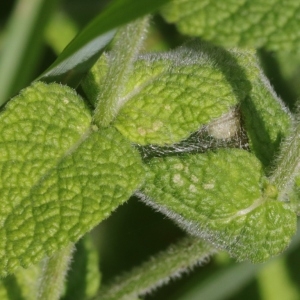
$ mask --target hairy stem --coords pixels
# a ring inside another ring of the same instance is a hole
[[[184,238],[176,244],[171,246],[165,251],[152,258],[127,274],[117,278],[111,285],[103,287],[100,291],[97,300],[115,300],[136,299],[140,295],[144,295],[157,287],[167,283],[172,278],[177,277],[184,272],[192,268],[193,266],[200,265],[206,262],[209,256],[210,256],[215,252],[214,248],[198,238],[189,236],[189,237]]]
[[[69,265],[74,247],[73,243],[68,245],[68,246],[61,250],[51,257],[46,259],[44,262],[40,283],[38,289],[38,293],[37,300],[56,300],[60,299],[63,288],[65,278]]]
[[[263,264],[254,264],[246,262],[232,264],[232,265],[225,268],[221,268],[215,272],[207,276],[204,280],[200,274],[194,278],[195,281],[199,280],[199,284],[191,286],[189,282],[183,285],[181,291],[180,295],[177,300],[206,299],[214,300],[227,299],[233,299],[239,289],[240,290],[245,286],[262,270],[277,261],[287,257],[290,253],[296,252],[300,244],[300,222],[298,222],[296,235],[293,238],[290,246],[282,256],[276,257]]]
[[[299,113],[294,122],[290,136],[283,143],[281,147],[281,152],[277,161],[277,167],[273,173],[270,179],[273,184],[278,187],[279,195],[279,200],[283,201],[289,193],[292,188],[294,181],[300,170],[300,130]]]
[[[99,96],[97,106],[95,110],[94,121],[99,126],[108,126],[112,120],[113,120],[123,103],[120,103],[120,99],[125,85],[128,79],[134,61],[139,51],[143,41],[149,21],[149,17],[145,17],[121,28],[119,32],[113,49],[110,56],[110,66],[106,77],[103,91]]]

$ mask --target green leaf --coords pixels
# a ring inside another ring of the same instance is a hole
[[[250,0],[225,2],[209,0],[205,1],[191,0],[173,0],[170,4],[165,6],[162,12],[166,20],[171,23],[176,23],[178,30],[185,34],[193,36],[200,36],[203,38],[225,46],[249,46],[258,48],[264,46],[272,50],[295,50],[299,49],[300,43],[300,33],[298,29],[298,21],[300,14],[300,3],[296,0],[289,0],[284,2],[277,0],[266,1],[260,0]]]
[[[149,161],[147,171],[147,179],[142,191],[146,196],[144,201],[170,217],[190,232],[206,239],[219,248],[227,251],[239,260],[249,260],[253,262],[263,262],[271,256],[281,253],[287,247],[296,228],[296,216],[288,203],[277,201],[277,192],[276,187],[272,186],[263,175],[261,163],[253,155],[246,151],[238,149],[224,150],[214,152],[178,157],[155,158]]]
[[[193,132],[197,131],[201,126],[213,124],[238,105],[246,132],[249,139],[250,148],[261,161],[265,168],[269,168],[278,151],[280,143],[288,134],[291,124],[291,116],[288,110],[277,96],[259,67],[259,63],[253,51],[247,50],[225,50],[207,43],[201,43],[194,41],[174,51],[161,54],[149,54],[141,57],[136,61],[133,74],[120,101],[123,105],[114,122],[114,126],[125,136],[133,142],[143,145],[152,144],[163,145],[176,143],[186,138]],[[108,66],[109,54],[100,59],[89,74],[85,89],[93,99],[104,87],[104,79]],[[226,137],[223,124],[214,130],[214,135],[221,139]]]
[[[115,120],[114,125],[122,134],[132,141],[141,145],[152,144],[162,145],[175,143],[188,137],[191,133],[196,131],[203,125],[227,113],[246,97],[250,90],[249,78],[256,77],[258,70],[257,66],[251,67],[247,76],[236,60],[242,61],[246,65],[253,64],[251,60],[254,52],[234,52],[230,53],[224,50],[205,43],[199,43],[195,42],[168,53],[141,56],[135,63],[134,75],[130,78],[120,102],[124,104]]]
[[[120,97],[127,82],[133,70],[132,66],[141,48],[149,23],[149,17],[147,16],[129,24],[119,29],[116,37],[114,41],[113,49],[110,53],[109,68],[105,80],[104,85],[101,86],[102,90],[98,97],[98,102],[94,114],[94,123],[101,127],[105,127],[109,126],[117,114],[122,104],[120,101]]]
[[[294,116],[293,124],[290,129],[290,131],[286,139],[281,143],[280,148],[280,152],[276,160],[276,168],[273,168],[270,178],[270,181],[278,187],[279,193],[279,200],[285,201],[290,194],[293,193],[293,187],[296,182],[296,188],[300,175],[300,137],[300,115],[298,114]]]
[[[115,32],[118,27],[142,16],[150,13],[156,10],[161,6],[169,2],[171,0],[142,0],[138,1],[132,0],[115,0],[98,16],[85,27],[65,49],[57,59],[37,80],[48,82],[60,82],[73,87],[77,87],[82,78],[97,60],[114,36]]]
[[[90,235],[85,235],[76,245],[76,252],[75,252],[68,276],[66,295],[61,299],[66,300],[71,299],[82,300],[89,299],[95,297],[100,285],[101,277],[99,270],[99,264],[98,253],[95,247],[94,247],[92,239]]]
[[[48,85],[41,83],[37,83],[25,90],[7,105],[6,109],[0,117],[0,138],[1,202],[0,221],[2,225],[0,231],[0,275],[2,276],[15,271],[20,266],[27,266],[38,261],[45,255],[50,256],[57,250],[67,245],[70,241],[74,242],[105,218],[119,205],[128,199],[143,178],[139,155],[131,146],[115,129],[99,130],[90,124],[91,120],[90,112],[86,109],[82,100],[72,89],[55,84]]]
[[[293,205],[294,209],[298,216],[300,215],[300,176],[298,176],[295,180],[294,184],[293,189],[289,196],[290,196],[290,200]]]
[[[252,88],[250,93],[241,104],[241,110],[243,117],[244,123],[250,143],[250,148],[260,160],[265,167],[269,168],[278,152],[282,140],[288,136],[292,121],[289,111],[275,93],[265,76],[261,74],[257,80],[252,81]]]
[[[99,95],[103,88],[104,80],[107,73],[109,69],[108,60],[108,56],[104,53],[103,53],[97,62],[86,75],[81,83],[81,85],[86,96],[89,101],[95,107],[96,107]]]

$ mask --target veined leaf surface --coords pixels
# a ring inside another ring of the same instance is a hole
[[[262,262],[274,255],[281,253],[288,245],[296,229],[296,216],[289,204],[277,201],[277,188],[269,184],[262,171],[262,166],[255,156],[246,151],[238,149],[223,150],[213,152],[177,157],[155,158],[149,161],[147,171],[147,179],[142,190],[144,194],[144,201],[170,217],[190,232],[206,239],[219,248],[226,250],[239,260],[250,260],[254,262]]]
[[[298,50],[300,45],[300,33],[298,29],[300,13],[300,3],[296,0],[288,0],[283,2],[278,0],[249,0],[219,1],[207,0],[203,1],[195,0],[172,0],[172,2],[164,7],[163,14],[167,21],[176,24],[180,32],[188,35],[201,37],[227,47],[238,46],[248,46],[258,48],[264,46],[272,50]]]
[[[255,77],[258,70],[257,66],[252,67],[247,76],[238,64],[237,59],[246,64],[252,64],[250,58],[254,55],[251,51],[233,54],[208,44],[196,42],[171,52],[155,55],[146,55],[139,58],[135,63],[133,75],[129,80],[124,95],[120,100],[121,109],[114,122],[114,126],[125,136],[133,142],[143,145],[151,144],[164,145],[172,144],[184,139],[204,125],[228,112],[244,98],[250,90],[249,78]]]
[[[265,76],[261,74],[257,79],[252,82],[252,88],[250,93],[241,104],[241,110],[243,117],[244,123],[249,139],[251,149],[260,160],[265,168],[269,168],[278,152],[280,144],[284,138],[286,138],[289,133],[290,128],[292,124],[292,118],[290,113],[281,100],[276,94]]]
[[[0,276],[14,271],[20,266],[28,266],[46,255],[50,256],[57,250],[65,246],[71,241],[75,241],[109,215],[111,211],[129,198],[142,179],[142,169],[139,156],[127,141],[114,129],[99,130],[91,124],[91,117],[81,98],[70,88],[54,84],[48,85],[41,83],[35,83],[10,102],[0,118],[0,168],[1,172],[0,249]]]

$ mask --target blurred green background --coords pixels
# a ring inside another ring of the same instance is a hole
[[[22,0],[16,1],[0,0],[0,101],[4,102],[17,93],[45,70],[75,35],[82,28],[108,4],[109,0]],[[144,299],[204,300],[229,299],[300,300],[300,258],[299,251],[300,237],[296,236],[293,245],[285,254],[262,265],[253,265],[246,263],[236,263],[224,253],[217,254],[205,266],[199,267],[148,296]],[[121,207],[95,229],[91,233],[100,258],[100,267],[103,283],[109,282],[116,275],[129,270],[181,238],[185,233],[163,216],[132,197],[128,202]],[[258,53],[265,72],[276,91],[291,110],[295,111],[295,104],[300,94],[300,57],[289,53],[272,53],[259,48]],[[167,24],[157,15],[152,18],[151,26],[143,51],[165,51],[182,44],[187,38],[179,34],[173,26]],[[79,87],[78,92],[83,93]]]

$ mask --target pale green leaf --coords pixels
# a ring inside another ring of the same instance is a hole
[[[103,89],[104,80],[109,68],[107,55],[104,53],[97,62],[91,69],[84,78],[81,84],[82,87],[89,101],[95,108],[97,103],[98,99],[100,93]]]
[[[273,50],[298,50],[300,45],[299,19],[300,15],[300,2],[296,0],[278,1],[280,0],[240,0],[236,1],[190,0],[173,0],[170,4],[166,5],[162,11],[163,15],[167,21],[176,24],[180,32],[193,36],[199,36],[203,38],[225,46],[249,46],[258,48],[264,46]]]
[[[177,157],[154,158],[148,162],[147,179],[142,191],[146,196],[144,200],[173,219],[187,230],[206,239],[219,248],[226,250],[239,260],[249,260],[253,262],[261,262],[272,256],[280,253],[287,247],[296,228],[296,216],[289,204],[277,201],[277,192],[276,187],[272,186],[263,175],[261,163],[253,155],[246,151],[237,149],[227,150]]]
[[[121,28],[120,28],[114,41],[114,45],[110,55],[109,66],[104,83],[100,92],[94,114],[94,123],[107,128],[115,118],[122,104],[122,99],[121,99],[123,90],[133,70],[133,64],[142,46],[143,42],[149,23],[149,17],[144,17]]]
[[[237,105],[241,113],[241,118],[249,139],[249,147],[261,161],[265,168],[269,167],[277,153],[281,140],[287,136],[291,123],[291,116],[288,110],[277,96],[259,67],[259,63],[253,51],[247,50],[225,50],[207,43],[201,43],[194,41],[175,51],[162,54],[154,54],[143,56],[136,61],[134,73],[129,80],[124,96],[120,100],[122,107],[113,125],[125,136],[133,142],[143,145],[151,144],[164,145],[170,145],[178,142],[186,138],[193,132],[197,131],[201,126],[213,124]],[[104,78],[107,68],[108,56],[103,56],[98,62],[90,73],[86,82],[85,89],[92,99],[104,88]],[[221,139],[227,137],[222,124],[215,131],[214,135]]]
[[[206,124],[228,112],[247,96],[250,90],[249,78],[257,76],[258,68],[251,59],[255,55],[250,51],[241,53],[237,52],[230,53],[224,50],[205,43],[192,43],[173,52],[141,56],[135,63],[133,75],[129,80],[123,96],[120,102],[123,106],[115,120],[114,125],[122,134],[132,141],[141,145],[152,144],[165,145],[174,143],[186,138],[193,132],[199,129],[202,125]],[[242,62],[246,65],[251,65],[248,74],[239,66],[238,61]]]
[[[140,182],[142,169],[138,155],[127,141],[113,128],[101,131],[90,124],[91,120],[90,112],[86,109],[82,100],[72,89],[55,84],[48,85],[40,83],[35,83],[10,102],[0,117],[0,139],[1,201],[0,220],[1,224],[0,235],[0,275],[13,272],[20,266],[27,266],[67,245],[70,241],[74,242],[105,218],[119,205],[129,198]]]
[[[250,93],[241,104],[241,110],[243,117],[244,123],[249,139],[251,149],[260,160],[265,167],[270,167],[279,149],[280,144],[285,137],[289,134],[289,130],[292,122],[291,116],[288,110],[274,92],[270,84],[264,75],[260,75],[257,79],[252,81],[252,88]]]
[[[289,197],[290,200],[293,205],[294,209],[294,210],[299,217],[300,215],[300,176],[298,176],[295,180],[292,191],[290,192]]]

